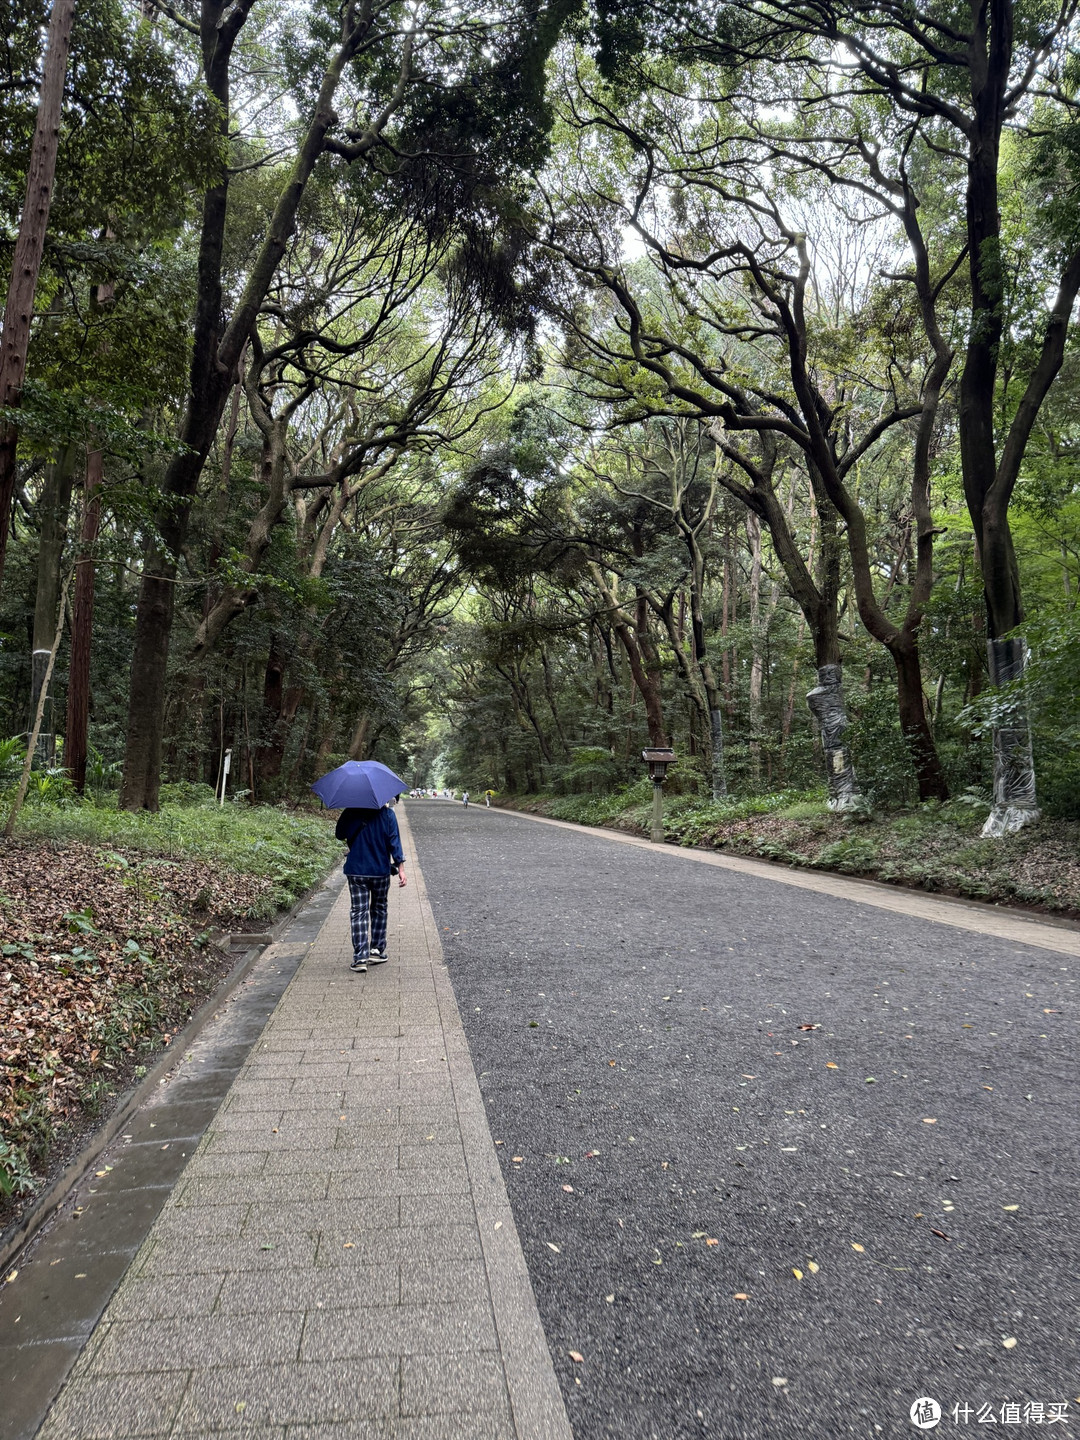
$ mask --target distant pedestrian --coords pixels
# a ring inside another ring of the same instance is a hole
[[[463,792],[462,797],[464,808],[468,809],[469,801],[469,795],[467,790]]]
[[[388,804],[380,809],[346,808],[337,822],[336,836],[350,847],[344,866],[351,898],[352,971],[365,974],[368,966],[385,963],[387,956],[388,897],[391,875],[397,873],[399,888],[406,885],[405,862],[397,820]]]
[[[490,789],[485,792],[485,804],[487,808],[490,808],[491,802],[492,791]]]

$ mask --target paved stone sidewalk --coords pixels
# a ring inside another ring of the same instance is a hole
[[[411,885],[391,896],[390,963],[361,976],[349,973],[348,896],[343,892],[96,1329],[39,1433],[40,1440],[96,1440],[100,1437],[237,1435],[311,1440],[572,1440],[408,829],[403,822]]]

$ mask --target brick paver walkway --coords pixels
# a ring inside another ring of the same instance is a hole
[[[307,1440],[572,1440],[407,825],[410,885],[391,898],[390,963],[361,976],[349,973],[348,896],[344,890],[39,1431],[40,1440],[95,1440],[99,1437],[237,1435]]]

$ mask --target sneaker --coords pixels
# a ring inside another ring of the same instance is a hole
[[[372,950],[369,959],[369,963],[373,965],[382,964],[387,962],[387,953],[376,950]]]
[[[354,972],[359,973],[366,973],[367,969],[367,960],[360,958],[355,958],[351,963],[350,969]]]

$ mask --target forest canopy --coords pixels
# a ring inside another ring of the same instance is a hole
[[[9,0],[0,63],[0,282],[8,299],[0,352],[0,781],[11,800],[27,753],[30,795],[142,810],[201,785],[242,800],[298,800],[314,777],[348,757],[384,759],[415,786],[608,795],[640,779],[643,746],[675,747],[670,789],[703,798],[820,793],[839,814],[959,798],[983,805],[988,837],[1080,811],[1080,349],[1080,22],[1074,1],[902,5],[737,0],[720,6],[515,0],[474,8],[393,0]],[[60,120],[45,125],[51,83]]]

